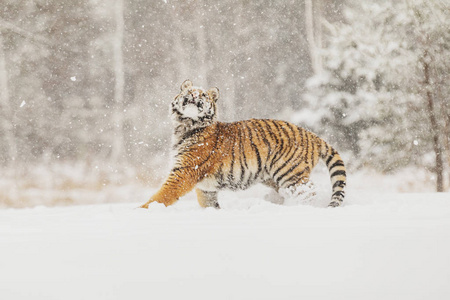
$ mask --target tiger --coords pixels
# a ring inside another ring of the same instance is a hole
[[[329,170],[332,187],[332,197],[328,206],[335,207],[342,205],[345,194],[344,189],[346,185],[346,170],[342,158],[334,148],[314,133],[288,122],[271,119],[253,119],[226,123],[217,121],[217,102],[219,98],[219,89],[215,87],[208,90],[194,86],[189,79],[181,84],[180,92],[173,100],[170,107],[171,116],[174,124],[173,147],[175,154],[175,163],[163,185],[141,208],[148,208],[150,203],[158,202],[168,206],[173,204],[180,198],[195,188],[198,202],[201,207],[221,208],[218,201],[218,192],[224,189],[243,190],[256,183],[262,183],[272,188],[281,195],[280,190],[289,190],[293,191],[309,182],[311,172],[320,159],[324,161]]]

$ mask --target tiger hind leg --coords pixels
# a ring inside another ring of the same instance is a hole
[[[266,195],[264,196],[264,200],[265,200],[274,204],[282,205],[284,202],[284,198],[280,195],[279,191],[279,187],[277,185],[274,180],[268,179],[270,180],[266,180],[262,183],[266,186],[272,188],[270,192]]]
[[[208,207],[213,207],[220,210],[220,206],[218,202],[218,193],[214,191],[205,191],[197,188],[196,191],[197,195],[197,199],[200,206],[205,208]]]
[[[279,192],[281,196],[285,199],[285,203],[289,205],[290,204],[309,204],[314,201],[317,197],[316,187],[312,181],[308,179],[303,181],[295,186],[290,186],[286,188],[281,188]]]

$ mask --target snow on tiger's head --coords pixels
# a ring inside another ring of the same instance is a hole
[[[210,122],[215,120],[217,116],[217,112],[216,103],[219,97],[219,92],[218,88],[212,88],[208,90],[199,87],[195,87],[190,80],[185,80],[181,86],[180,93],[172,100],[171,109],[172,114],[177,121],[182,121],[186,119],[190,119],[195,122]]]

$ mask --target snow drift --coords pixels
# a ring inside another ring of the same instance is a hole
[[[224,193],[220,201],[223,210],[200,209],[191,194],[169,208],[153,203],[149,210],[135,209],[139,204],[109,204],[60,208],[9,209],[0,211],[0,294],[2,299],[299,299],[450,299],[450,207],[449,194],[391,194],[350,192],[345,206],[337,209],[323,208],[317,204],[309,205],[282,206],[261,200],[265,191],[257,187],[248,191],[237,193]]]

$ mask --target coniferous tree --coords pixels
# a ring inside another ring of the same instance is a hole
[[[438,191],[443,190],[443,142],[445,138],[445,113],[438,114],[437,107],[450,70],[444,59],[450,55],[449,43],[450,8],[441,3],[430,3],[421,0],[401,1],[403,2],[383,1],[375,3],[352,2],[346,10],[346,24],[335,23],[331,28],[331,35],[324,53],[325,71],[323,75],[311,78],[308,83],[308,92],[305,98],[318,115],[317,122],[311,125],[329,136],[343,148],[351,152],[360,166],[369,165],[384,171],[391,171],[403,166],[412,165],[427,167],[436,173]],[[435,158],[434,162],[429,160],[429,153],[434,153]],[[440,104],[445,112],[447,106]]]

